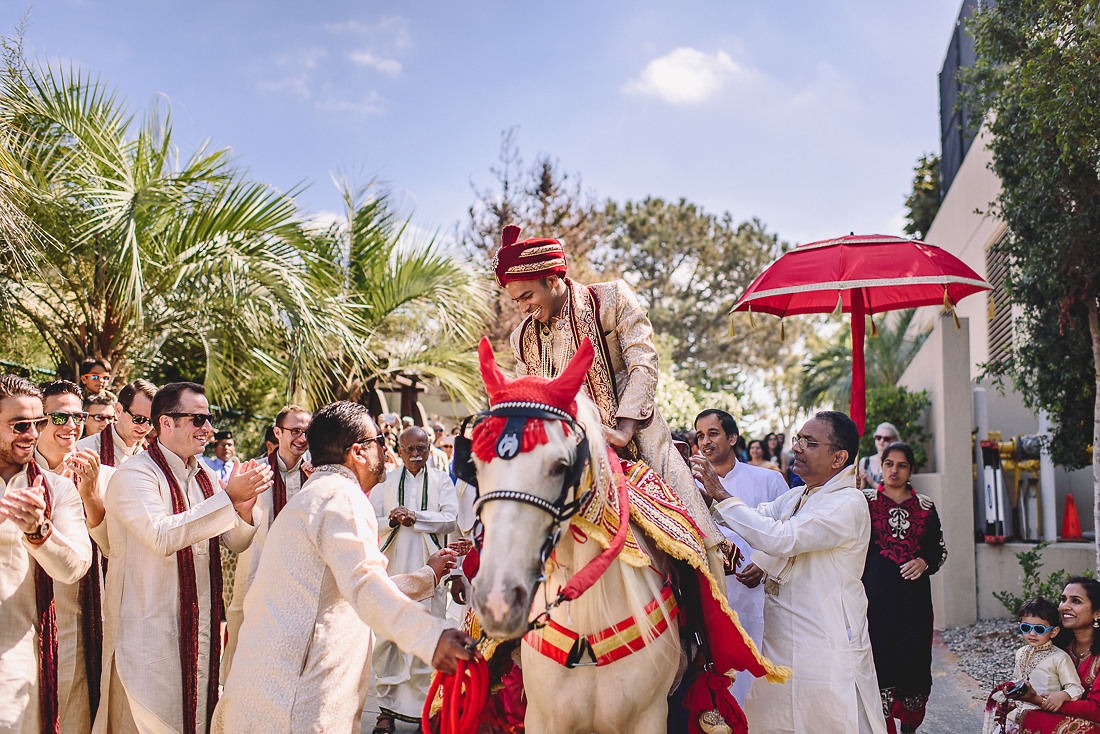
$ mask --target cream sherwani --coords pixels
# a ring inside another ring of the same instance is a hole
[[[477,519],[477,514],[475,508],[475,501],[477,497],[477,488],[460,479],[456,479],[454,484],[458,501],[457,522],[457,532],[459,537],[473,541],[473,527]],[[447,613],[450,618],[460,624],[464,622],[466,614],[469,608],[469,604],[458,604],[452,599],[448,607]],[[451,573],[451,578],[461,578],[466,589],[468,601],[472,590],[469,580],[465,578],[462,568],[460,557],[458,566]]]
[[[616,406],[614,416],[616,420],[626,418],[638,421],[634,437],[640,456],[674,491],[705,537],[712,576],[723,578],[722,554],[716,547],[725,540],[696,489],[690,470],[673,444],[669,427],[655,403],[658,374],[658,355],[653,340],[653,330],[647,314],[628,285],[622,279],[589,285],[599,302],[598,324],[606,343],[617,395],[612,396]],[[553,355],[572,355],[577,347],[576,339],[569,326],[572,301],[567,297],[565,309],[543,334],[543,350],[550,355],[550,369],[532,369],[524,360],[523,333],[526,320],[510,336],[518,376],[533,374],[548,378],[556,377],[566,367],[567,359]],[[589,379],[585,378],[584,391],[598,403]]]
[[[227,641],[222,660],[221,676],[223,681],[227,679],[238,642],[239,631],[243,620],[243,608],[246,595],[254,579],[269,530],[274,519],[273,502],[273,492],[267,491],[258,496],[253,511],[253,521],[257,531],[251,544],[238,558],[230,605],[226,611]],[[301,474],[303,456],[291,467],[287,467],[281,457],[276,453],[278,470],[284,482],[287,502],[295,496],[302,487]]]
[[[79,440],[76,445],[80,449],[90,449],[99,456],[103,438],[109,429],[114,447],[115,468],[119,467],[125,460],[142,450],[143,442],[139,441],[132,447],[128,448],[113,426],[109,426],[103,430],[97,433]]]
[[[870,519],[865,496],[855,488],[854,468],[847,467],[803,500],[805,487],[793,488],[775,501],[753,509],[735,497],[715,504],[714,511],[756,551],[751,560],[770,575],[765,583],[763,654],[778,665],[791,666],[794,676],[784,685],[761,679],[754,681],[745,710],[753,734],[778,733],[853,734],[857,732],[886,733],[867,625],[867,601],[861,580],[870,536]]]
[[[44,472],[44,480],[51,493],[53,533],[37,548],[26,542],[22,530],[12,521],[0,521],[0,732],[22,734],[40,734],[38,679],[38,631],[34,572],[40,565],[55,582],[55,589],[64,584],[73,584],[87,572],[91,562],[91,542],[87,531],[83,506],[74,483]],[[26,468],[6,483],[0,478],[0,497],[11,489],[28,487],[27,474]],[[59,672],[64,665],[59,641]],[[60,599],[55,597],[55,609],[60,608]],[[59,694],[59,708],[64,704]]]
[[[755,508],[762,504],[774,501],[790,490],[781,474],[772,470],[737,461],[727,475],[718,477],[723,489],[731,495],[740,498],[748,507]],[[764,590],[763,583],[751,589],[736,579],[736,575],[725,576],[728,600],[732,609],[737,612],[741,626],[759,647],[762,643],[763,628]],[[740,535],[724,526],[720,514],[714,510],[714,516],[725,536],[739,548],[744,557],[742,568],[752,561],[753,549]],[[730,690],[740,705],[744,705],[754,678],[747,672],[740,672]]]
[[[372,491],[370,500],[377,519],[379,545],[389,561],[388,569],[391,575],[411,573],[421,568],[432,553],[446,546],[446,535],[457,530],[458,496],[449,475],[426,466],[415,476],[402,466],[389,472],[384,483]],[[404,652],[397,644],[380,634],[373,653],[373,669],[375,674],[380,708],[408,720],[419,719],[431,680],[432,668],[415,655]],[[441,585],[430,598],[421,603],[434,617],[442,618],[446,615],[447,589]],[[404,506],[415,513],[417,522],[411,527],[389,527],[389,513],[398,506]]]
[[[66,734],[86,734],[91,731],[94,712],[90,712],[90,701],[84,652],[83,611],[80,601],[80,578],[73,584],[54,581],[55,609],[58,638],[58,691],[60,731]],[[105,520],[94,528],[86,528],[89,535],[104,556],[109,552]],[[71,477],[61,477],[55,470],[51,470],[45,457],[36,451],[35,461],[43,471],[57,477],[62,482],[75,486]],[[101,493],[113,473],[113,467],[103,466],[100,470],[99,477]],[[64,466],[60,463],[56,469],[60,469]]]
[[[137,731],[156,733],[182,732],[183,725],[181,690],[179,589],[176,552],[189,545],[193,549],[199,611],[197,702],[197,721],[205,721],[207,683],[211,650],[210,629],[210,584],[208,539],[217,535],[232,550],[241,552],[250,544],[256,528],[240,519],[231,501],[208,468],[193,456],[186,461],[162,446],[164,456],[184,494],[189,510],[173,515],[169,482],[146,451],[134,456],[117,469],[108,485],[105,501],[111,546],[104,598],[104,659],[100,706],[94,732],[108,732],[109,722],[120,722],[129,714]],[[198,471],[207,472],[215,492],[206,500],[196,478]]]
[[[235,734],[298,734],[304,732],[347,734],[359,731],[360,714],[367,696],[371,655],[371,629],[393,640],[422,660],[430,661],[447,621],[432,617],[422,605],[409,599],[432,598],[436,578],[431,568],[421,567],[412,574],[389,578],[386,558],[378,549],[375,512],[352,472],[338,464],[319,467],[295,498],[289,501],[270,530],[269,541],[246,600],[237,656],[215,715],[214,731]]]

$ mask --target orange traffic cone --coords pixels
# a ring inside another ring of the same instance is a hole
[[[1063,522],[1062,528],[1061,539],[1065,541],[1070,540],[1082,540],[1082,534],[1074,497],[1072,493],[1067,493],[1066,498]]]

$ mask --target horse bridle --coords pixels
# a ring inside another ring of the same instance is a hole
[[[560,492],[553,502],[526,492],[509,489],[497,490],[483,494],[478,493],[474,506],[479,526],[481,509],[489,501],[514,501],[534,506],[550,515],[554,521],[545,539],[541,555],[544,562],[560,537],[561,524],[578,513],[591,496],[594,488],[590,488],[569,502],[569,496],[581,483],[589,456],[589,446],[586,433],[582,425],[565,411],[538,402],[516,401],[497,404],[487,411],[472,415],[463,422],[459,435],[455,439],[455,475],[478,489],[477,478],[472,456],[471,439],[466,437],[466,429],[471,420],[482,420],[489,417],[503,417],[507,420],[495,447],[496,457],[507,461],[519,455],[522,442],[522,434],[527,422],[533,419],[557,420],[562,422],[575,431],[579,438],[573,460],[564,478]],[[475,533],[475,541],[480,549],[480,533]]]

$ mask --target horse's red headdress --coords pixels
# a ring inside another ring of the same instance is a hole
[[[569,363],[558,377],[551,379],[530,375],[510,380],[498,368],[489,339],[484,337],[479,346],[480,369],[489,398],[490,410],[508,405],[521,405],[534,408],[544,407],[576,419],[577,415],[576,397],[594,357],[594,349],[589,339],[584,339]],[[472,438],[472,452],[483,461],[489,461],[496,457],[496,442],[506,422],[505,417],[492,417],[476,425]],[[529,420],[525,426],[520,451],[525,452],[547,441],[543,420]]]

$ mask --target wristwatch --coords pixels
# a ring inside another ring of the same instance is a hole
[[[25,533],[25,537],[28,542],[35,545],[40,544],[46,540],[52,532],[52,525],[49,519],[45,519],[31,532]]]

